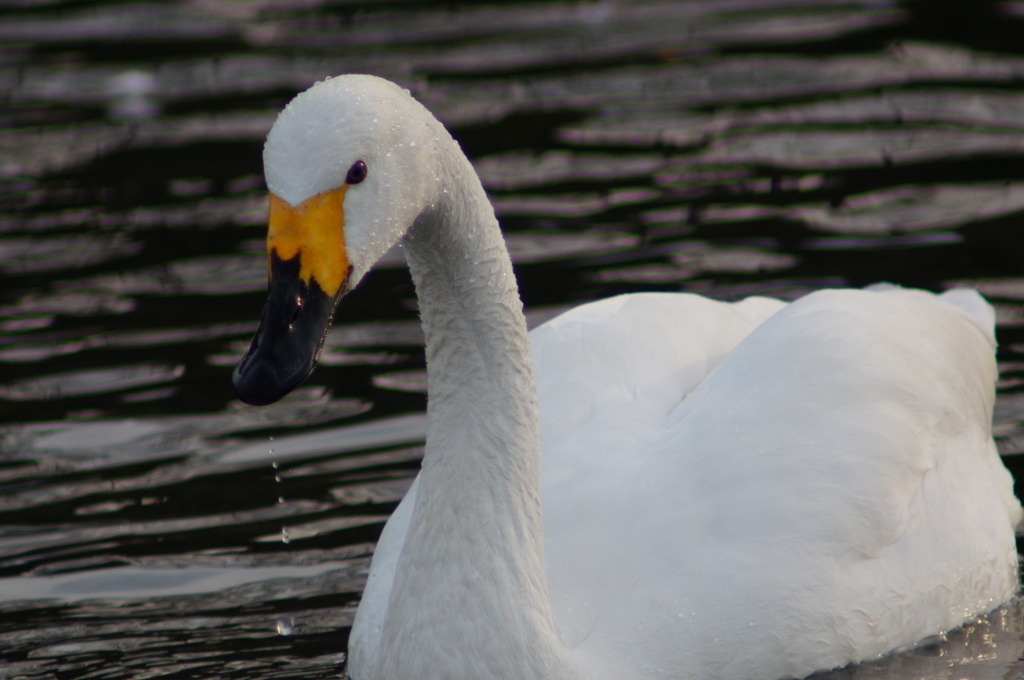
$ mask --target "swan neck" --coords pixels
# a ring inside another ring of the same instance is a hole
[[[490,462],[497,465],[536,464],[540,458],[535,386],[527,330],[511,261],[490,203],[472,167],[461,153],[447,163],[441,177],[438,203],[418,220],[405,239],[405,248],[415,286],[425,336],[428,379],[428,412],[434,432],[469,432],[464,416],[478,416],[512,429],[483,443],[500,449],[515,448],[518,454]],[[455,454],[465,463],[464,454],[428,440],[428,452],[433,458]]]
[[[431,676],[430,660],[444,655],[446,667],[459,661],[481,678],[481,669],[498,662],[494,677],[568,677],[546,586],[539,484],[539,442],[535,388],[526,325],[509,256],[492,209],[475,173],[460,152],[447,159],[439,180],[439,199],[406,236],[405,249],[416,288],[425,335],[428,379],[428,437],[410,524],[390,599],[382,637],[384,669]],[[507,668],[508,658],[522,663],[519,670]],[[416,618],[415,631],[407,622]]]
[[[418,222],[406,238],[406,252],[416,289],[425,337],[428,380],[428,435],[423,465],[425,483],[431,480],[435,469],[442,473],[436,486],[457,485],[446,498],[459,499],[469,484],[485,485],[490,493],[478,502],[492,504],[494,512],[521,513],[530,526],[519,527],[531,538],[541,536],[539,497],[539,441],[535,387],[526,325],[511,262],[490,203],[469,163],[460,155],[446,166],[448,171],[436,209]],[[511,528],[502,523],[498,530]]]

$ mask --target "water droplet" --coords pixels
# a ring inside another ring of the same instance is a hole
[[[281,534],[281,538],[283,544],[289,544],[291,540],[286,527],[282,527]]]
[[[282,615],[276,618],[276,628],[279,635],[288,636],[292,634],[295,628],[293,620],[288,616]]]

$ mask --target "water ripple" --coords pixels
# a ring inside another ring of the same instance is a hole
[[[26,400],[49,400],[121,391],[129,389],[177,380],[184,374],[184,365],[154,364],[112,367],[104,369],[84,370],[38,377],[25,380],[0,384],[0,398],[17,401]]]

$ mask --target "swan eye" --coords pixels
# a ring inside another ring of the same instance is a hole
[[[364,161],[358,160],[352,165],[347,174],[346,179],[346,184],[351,185],[358,184],[365,180],[367,173],[367,166]]]

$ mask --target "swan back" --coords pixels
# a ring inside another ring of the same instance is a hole
[[[990,435],[995,369],[990,308],[973,292],[942,296],[890,287],[887,291],[822,291],[790,304],[758,300],[747,310],[686,295],[630,296],[585,306],[534,332],[542,423],[546,552],[552,597],[567,642],[599,658],[605,649],[646,648],[646,675],[611,655],[602,664],[635,677],[664,677],[656,667],[684,667],[702,679],[794,675],[876,656],[959,625],[1013,595],[1017,582],[1013,530],[1022,513]],[[678,335],[706,336],[705,354],[687,355]],[[556,369],[577,387],[568,389],[542,377]],[[616,361],[635,345],[643,350]]]

